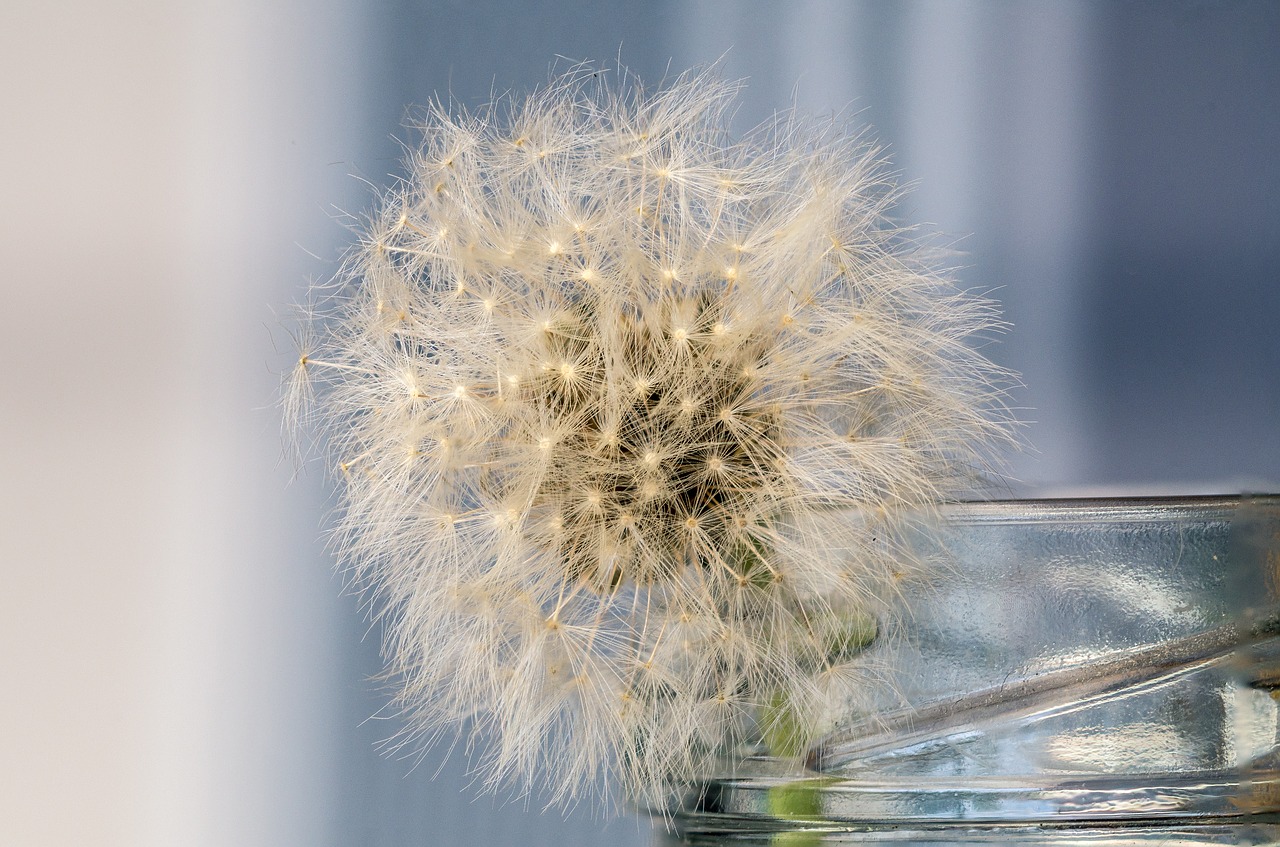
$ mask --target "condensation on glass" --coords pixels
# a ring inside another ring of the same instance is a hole
[[[672,808],[677,837],[705,844],[1008,844],[1105,847],[1124,845],[1280,844],[1280,761],[1277,757],[1280,673],[1280,496],[1257,497],[996,502],[953,507],[939,541],[946,563],[929,590],[911,591],[894,630],[868,650],[864,660],[883,677],[872,709],[852,715],[803,762],[750,755],[726,759],[722,770],[696,785],[677,788]]]

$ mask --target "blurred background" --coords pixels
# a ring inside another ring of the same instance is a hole
[[[1013,328],[989,353],[1025,380],[1015,399],[1032,448],[1010,460],[1013,494],[1280,491],[1280,4],[1265,2],[813,2],[422,0],[202,0],[48,4],[10,0],[0,12],[0,327],[0,843],[15,845],[358,845],[647,844],[648,822],[477,796],[460,753],[430,752],[419,762],[381,757],[375,744],[395,731],[375,682],[379,642],[322,546],[328,488],[318,467],[297,468],[282,452],[275,395],[294,354],[279,324],[312,280],[325,281],[350,235],[336,219],[363,211],[398,168],[407,107],[439,94],[476,106],[497,92],[528,89],[573,60],[621,61],[648,81],[723,57],[723,74],[749,81],[736,122],[744,130],[793,102],[808,112],[852,114],[887,144],[904,180],[919,184],[899,214],[947,234],[965,253],[960,282],[1000,298]]]

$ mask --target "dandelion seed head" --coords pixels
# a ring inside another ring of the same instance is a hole
[[[409,727],[406,745],[464,725],[489,738],[485,783],[549,784],[555,799],[570,800],[608,770],[625,793],[641,797],[666,780],[688,779],[715,756],[748,738],[762,711],[783,696],[810,717],[815,737],[831,701],[870,682],[846,656],[835,674],[825,652],[833,618],[882,615],[921,567],[899,542],[921,511],[971,489],[984,472],[991,445],[1008,439],[999,372],[967,343],[1002,327],[991,304],[957,291],[886,216],[897,195],[876,152],[832,128],[787,115],[739,143],[726,130],[736,88],[708,74],[686,74],[659,92],[577,71],[528,96],[463,116],[432,108],[405,181],[386,196],[331,312],[315,319],[289,395],[298,420],[318,423],[341,464],[344,505],[336,547],[387,622],[386,655]]]

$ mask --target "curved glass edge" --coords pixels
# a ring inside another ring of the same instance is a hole
[[[945,504],[942,508],[943,515],[952,522],[968,524],[985,523],[1033,523],[1069,520],[1077,523],[1103,519],[1109,522],[1165,521],[1182,516],[1204,519],[1213,517],[1232,518],[1243,508],[1280,509],[1280,494],[1240,494],[1235,495],[1158,496],[1148,497],[1093,497],[962,501]]]
[[[844,826],[820,823],[759,827],[752,829],[673,829],[658,837],[658,844],[697,847],[820,847],[824,845],[879,844],[895,847],[974,847],[978,845],[1018,845],[1022,847],[1190,847],[1213,847],[1231,845],[1255,847],[1273,847],[1280,844],[1280,823],[1270,819],[1255,819],[1245,823],[1234,821],[1203,821],[1193,825],[1164,822],[1136,822],[1122,827],[1091,825],[961,825],[933,827],[896,824],[889,826]]]

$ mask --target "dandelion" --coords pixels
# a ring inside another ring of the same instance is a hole
[[[828,725],[827,715],[870,683],[859,656],[893,599],[921,568],[904,545],[903,533],[939,502],[973,488],[989,444],[1007,434],[997,385],[1002,375],[969,344],[999,325],[991,304],[958,291],[885,216],[899,195],[876,149],[790,115],[736,143],[725,129],[736,89],[708,74],[685,75],[656,93],[578,70],[522,100],[505,99],[473,115],[432,108],[403,182],[382,197],[329,311],[314,320],[290,397],[325,434],[344,492],[335,546],[384,619],[387,659],[413,744],[456,730],[486,737],[486,780],[549,784],[556,799],[568,800],[609,771],[632,797],[692,775],[719,753],[756,736],[796,754]]]

